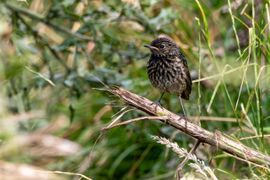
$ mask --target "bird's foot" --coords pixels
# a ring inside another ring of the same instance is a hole
[[[188,122],[187,117],[185,114],[178,114],[178,116],[180,116],[179,120],[184,119],[185,123],[185,128],[187,131],[187,120]]]
[[[160,101],[153,101],[155,102],[151,103],[151,105],[155,105],[155,113],[157,110],[158,105],[159,107],[163,108]]]
[[[161,106],[161,102],[159,101],[155,101],[151,103],[151,105],[156,104],[154,105]]]
[[[176,114],[182,118],[186,118],[187,116],[183,113],[184,114],[180,113],[178,113]]]

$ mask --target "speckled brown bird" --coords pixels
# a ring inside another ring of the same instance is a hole
[[[180,52],[179,48],[175,42],[171,38],[164,36],[159,36],[158,38],[152,41],[150,45],[145,45],[145,47],[149,48],[151,52],[151,56],[148,62],[147,70],[148,76],[153,86],[161,91],[162,93],[158,101],[159,105],[161,100],[165,92],[166,93],[174,93],[178,95],[183,111],[184,110],[181,98],[188,100],[192,89],[192,83],[190,73],[188,67],[187,61],[184,55]]]

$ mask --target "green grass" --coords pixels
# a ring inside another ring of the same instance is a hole
[[[150,85],[146,72],[146,65],[150,54],[143,46],[151,41],[159,34],[166,33],[174,39],[188,59],[189,68],[199,77],[193,80],[193,88],[190,100],[183,103],[190,116],[208,116],[210,121],[201,120],[201,126],[213,132],[217,130],[232,137],[248,146],[269,155],[270,144],[269,139],[270,129],[269,116],[270,98],[269,94],[270,72],[269,66],[270,60],[270,22],[269,1],[241,1],[241,5],[233,1],[186,1],[182,0],[162,1],[140,1],[140,8],[134,7],[134,4],[120,1],[90,1],[86,4],[82,3],[78,14],[79,2],[67,1],[52,1],[48,3],[39,3],[35,0],[24,2],[12,0],[17,6],[42,15],[44,22],[48,21],[63,29],[52,26],[49,30],[31,16],[26,17],[20,11],[16,13],[5,7],[4,2],[0,2],[0,83],[1,87],[0,92],[0,152],[1,160],[31,165],[47,170],[80,173],[94,179],[169,179],[173,177],[180,160],[176,154],[162,145],[157,144],[151,137],[152,135],[164,137],[178,143],[180,148],[189,149],[194,142],[191,138],[163,124],[152,122],[139,122],[110,130],[96,141],[100,134],[100,129],[119,117],[122,121],[143,116],[142,113],[133,109],[127,112],[121,111],[125,105],[115,97],[99,89],[104,87],[100,81],[106,84],[121,86],[155,101],[161,93]],[[218,179],[268,178],[270,168],[262,169],[238,160],[221,151],[214,151],[208,147],[200,147],[197,154],[214,172]],[[6,152],[6,145],[22,135],[35,135],[40,132],[67,139],[81,146],[80,151],[69,156],[59,157],[31,157],[31,150],[35,145],[22,148],[19,144],[10,147],[23,150],[19,154],[14,151]],[[166,94],[162,103],[168,109],[177,113],[181,112],[177,96]],[[80,24],[77,32],[91,38],[90,42],[79,38],[76,34],[67,33],[63,28],[71,30],[75,23]],[[194,168],[187,165],[183,169],[184,174],[194,174]],[[232,118],[235,122],[226,122],[224,118]],[[214,121],[218,118],[225,121]],[[91,161],[87,161],[87,157],[91,157]],[[33,112],[38,112],[38,116]]]

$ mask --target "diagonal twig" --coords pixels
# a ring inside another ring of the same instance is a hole
[[[194,138],[198,140],[202,143],[206,143],[212,146],[239,158],[245,160],[245,162],[251,162],[258,165],[266,167],[270,166],[270,157],[260,152],[246,146],[240,142],[237,141],[227,135],[225,135],[220,132],[218,134],[208,131],[197,125],[192,123],[185,117],[180,116],[160,106],[156,107],[154,103],[148,99],[133,93],[129,91],[119,87],[109,87],[108,91],[117,96],[129,105],[134,107],[152,116],[157,116],[156,119],[162,117],[161,121],[177,129]],[[133,121],[129,122],[128,123],[135,122],[133,118]],[[162,119],[166,116],[166,120]],[[127,122],[122,124],[128,124]]]
[[[189,159],[189,157],[191,154],[195,154],[194,153],[199,146],[201,142],[198,140],[197,140],[195,144],[185,157],[182,161],[177,167],[176,174],[176,178],[177,180],[181,178],[181,171],[186,163]]]
[[[152,116],[143,116],[145,117],[133,118],[135,119],[126,120],[126,121],[111,125],[110,125],[106,127],[102,128],[102,131],[108,130],[110,129],[124,125],[125,125],[135,122],[145,120],[161,120],[165,121],[167,118],[166,116],[162,117]]]

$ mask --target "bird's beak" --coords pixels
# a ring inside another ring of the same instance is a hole
[[[160,50],[156,47],[149,45],[144,45],[144,47],[148,48],[152,51],[158,51]]]

